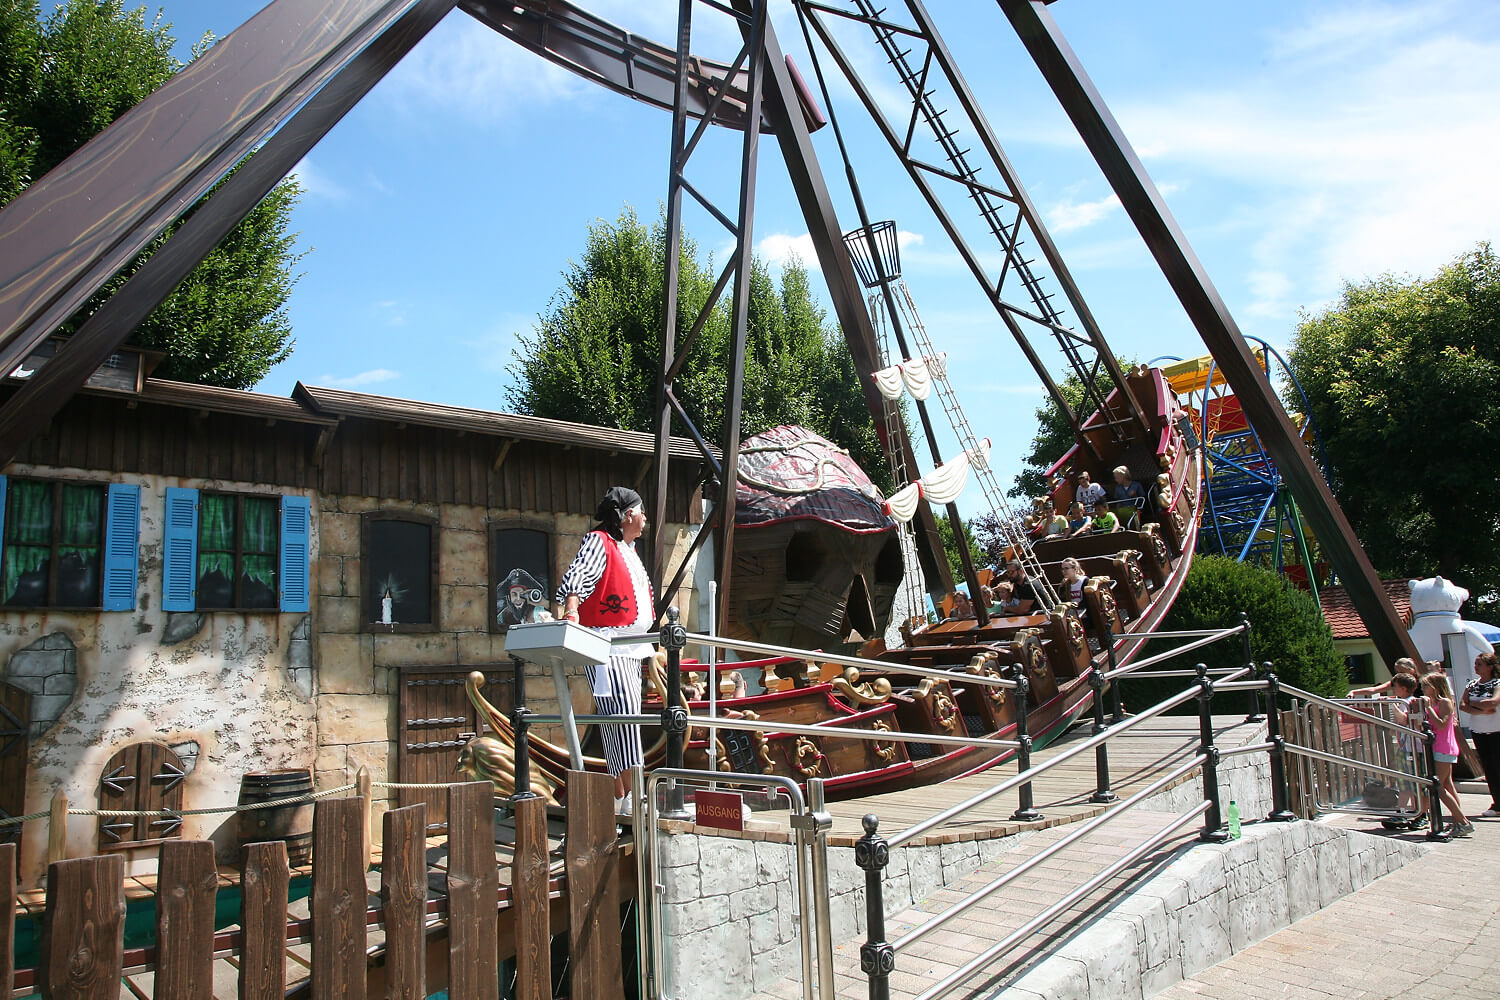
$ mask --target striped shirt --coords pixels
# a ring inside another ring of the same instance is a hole
[[[581,602],[591,596],[603,576],[607,561],[607,554],[602,534],[591,531],[584,539],[579,551],[563,576],[555,596],[557,603],[565,605],[568,596],[577,596]],[[606,626],[599,627],[594,630],[606,635],[640,634],[653,630],[655,612],[650,595],[649,579],[632,543],[618,542],[617,546],[628,568],[635,591],[637,618],[631,625],[618,627]],[[616,655],[644,658],[652,655],[652,647],[648,642],[613,648]]]

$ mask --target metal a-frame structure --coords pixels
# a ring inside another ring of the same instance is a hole
[[[679,231],[681,194],[699,198],[686,171],[701,125],[689,136],[690,119],[744,130],[739,196],[732,212],[703,203],[734,235],[737,249],[717,284],[716,297],[732,283],[733,343],[744,346],[744,301],[754,209],[754,151],[761,131],[776,135],[857,370],[877,368],[875,338],[810,139],[807,96],[781,52],[763,0],[680,0],[678,44],[668,48],[637,37],[560,0],[276,0],[0,211],[0,367],[9,372],[173,222],[194,208],[183,225],[76,333],[54,359],[0,406],[0,465],[7,464],[176,284],[422,37],[456,6],[523,46],[612,89],[674,113],[668,203],[673,233]],[[1124,386],[1112,355],[922,3],[905,0],[905,15],[857,0],[823,3],[792,0],[814,32],[828,16],[865,23],[898,71],[913,105],[904,140],[887,121],[886,137],[967,259],[1006,326],[1075,425],[1087,414],[1071,412],[1021,327],[1030,324],[1054,339],[1074,371]],[[1042,0],[999,0],[999,4],[1082,135],[1296,494],[1385,658],[1415,654],[1361,547],[1204,270]],[[1006,261],[999,278],[982,273],[934,189],[935,179],[957,186],[1001,245]],[[693,3],[732,13],[742,25],[741,57],[726,65],[690,55]],[[689,426],[721,483],[718,562],[724,579],[732,558],[737,419],[718,454]],[[955,127],[931,101],[931,83],[945,81],[999,182],[981,182]],[[683,355],[673,305],[669,306],[658,428],[662,441],[683,415],[671,392],[675,360]],[[1078,321],[1069,325],[1020,249],[1026,232]],[[917,532],[929,581],[947,576],[929,511]],[[1140,419],[1125,393],[1123,410],[1090,400],[1122,434]],[[940,156],[912,155],[912,137],[918,127],[929,130]],[[880,427],[877,391],[867,382],[863,388]],[[1026,292],[1018,299],[1003,290],[1006,273]],[[652,566],[658,581],[667,575],[659,556]],[[737,414],[738,377],[727,401]],[[911,458],[909,441],[894,442]]]

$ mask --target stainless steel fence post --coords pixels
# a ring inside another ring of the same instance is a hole
[[[659,975],[660,967],[655,945],[659,932],[656,926],[655,855],[656,844],[654,819],[647,794],[643,767],[635,766],[630,769],[634,846],[637,880],[637,947],[643,998],[651,998],[657,995],[656,980]]]
[[[1242,630],[1241,635],[1242,639],[1243,665],[1250,670],[1253,678],[1255,669],[1250,633],[1250,622],[1246,613],[1242,612],[1241,616]],[[1260,721],[1261,717],[1260,692],[1252,688],[1247,691],[1249,699],[1249,708],[1245,719],[1246,723]]]
[[[1214,744],[1214,736],[1211,709],[1213,694],[1213,683],[1208,677],[1206,664],[1200,663],[1195,666],[1199,688],[1198,694],[1200,734],[1200,753],[1205,757],[1202,766],[1204,797],[1208,803],[1203,830],[1198,839],[1205,842],[1225,843],[1229,834],[1223,828],[1217,772],[1220,751]]]
[[[830,928],[831,923],[827,836],[833,818],[827,813],[824,779],[814,778],[808,781],[808,807],[813,826],[811,846],[812,866],[812,891],[815,911],[818,985],[820,1000],[836,1000],[836,989],[833,967],[833,947]]]
[[[682,769],[688,724],[687,713],[681,704],[681,653],[686,644],[686,629],[679,623],[679,610],[675,606],[668,609],[667,620],[660,633],[660,644],[667,653],[666,676],[666,691],[662,711],[662,725],[667,735],[666,766],[670,769]],[[684,789],[680,782],[669,779],[666,794],[666,803],[662,814],[664,818],[679,819],[686,817]]]
[[[867,940],[860,950],[860,965],[868,980],[868,1000],[890,1000],[889,977],[894,968],[895,954],[893,946],[886,940],[884,922],[883,873],[889,861],[889,846],[886,840],[878,835],[878,816],[867,814],[861,819],[865,834],[855,845],[855,864],[865,871],[866,897]]]
[[[1296,816],[1289,808],[1285,763],[1285,740],[1281,732],[1280,723],[1279,682],[1272,663],[1268,661],[1261,665],[1262,673],[1266,683],[1266,715],[1268,739],[1273,745],[1269,753],[1270,776],[1272,788],[1273,810],[1266,819],[1273,822],[1285,822],[1295,820]]]
[[[528,712],[525,702],[525,661],[518,656],[513,656],[513,703],[511,718],[515,734],[515,773],[513,802],[536,797],[530,789],[529,728]]]
[[[1027,731],[1029,708],[1029,681],[1023,669],[1017,668],[1015,695],[1017,702],[1016,729],[1018,773],[1030,771],[1032,740]],[[1041,820],[1045,817],[1034,807],[1032,783],[1027,780],[1018,787],[1018,808],[1011,818],[1016,821],[1029,822]]]
[[[1096,789],[1088,801],[1095,803],[1107,803],[1115,801],[1117,797],[1111,788],[1108,757],[1107,741],[1100,743],[1096,748]],[[1107,728],[1104,718],[1103,699],[1104,680],[1099,671],[1094,669],[1089,679],[1093,694],[1093,710],[1094,718],[1092,735],[1098,735]]]

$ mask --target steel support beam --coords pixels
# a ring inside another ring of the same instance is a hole
[[[1363,548],[1222,299],[1127,138],[1041,0],[997,0],[1135,224],[1274,461],[1296,497],[1386,663],[1418,655]]]
[[[847,252],[828,188],[809,133],[800,116],[787,113],[790,108],[798,107],[798,91],[783,57],[773,28],[768,25],[766,40],[768,60],[764,114],[773,127],[818,260],[843,337],[850,350],[856,372],[864,376],[881,368],[877,337],[864,301],[863,291]],[[953,589],[953,578],[945,557],[934,514],[925,499],[919,504],[914,533],[922,570],[930,592],[946,593]],[[878,433],[883,433],[883,399],[871,378],[861,377],[861,387]],[[887,444],[904,452],[907,469],[918,468],[910,440],[902,432],[900,441]]]
[[[12,462],[37,428],[46,424],[139,325],[191,271],[295,166],[309,150],[455,6],[456,0],[421,0],[342,69],[215,192],[114,295],[92,314],[49,363],[29,379],[0,410],[0,469]]]
[[[351,60],[415,4],[417,0],[276,0],[12,200],[0,214],[0,371],[10,371],[234,167]]]

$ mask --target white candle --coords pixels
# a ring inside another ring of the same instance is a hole
[[[392,609],[393,603],[391,594],[388,589],[384,595],[381,602],[381,623],[389,625],[393,623],[392,614]]]

